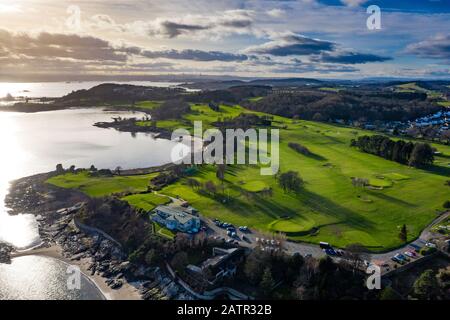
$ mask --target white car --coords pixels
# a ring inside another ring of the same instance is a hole
[[[430,248],[436,248],[436,245],[434,243],[428,242],[424,245]]]
[[[413,258],[414,256],[411,252],[407,251],[403,253],[405,254],[405,255],[409,257]]]
[[[256,242],[259,242],[260,239],[257,237],[255,239]]]

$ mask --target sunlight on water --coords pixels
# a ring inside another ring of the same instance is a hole
[[[1,139],[0,146],[3,155],[0,158],[0,199],[3,200],[8,189],[9,181],[20,176],[20,168],[22,168],[28,156],[25,150],[21,148],[16,136],[18,128],[15,123],[10,114],[5,114],[0,117],[0,135]],[[0,241],[8,242],[19,248],[23,248],[39,244],[40,240],[37,231],[37,227],[34,216],[25,214],[14,216],[9,216],[6,211],[3,201],[0,201]]]
[[[96,300],[104,299],[102,293],[84,276],[81,277],[81,290],[67,290],[67,265],[60,261],[50,258],[35,256],[27,256],[13,259],[11,264],[0,264],[0,300],[8,299],[12,300],[21,299],[45,300],[52,299],[65,300],[74,299],[81,300],[85,299]]]

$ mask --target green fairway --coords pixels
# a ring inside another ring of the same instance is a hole
[[[218,121],[219,119],[229,117],[233,118],[236,117],[242,113],[249,113],[262,114],[257,112],[249,111],[237,105],[233,106],[224,105],[220,105],[219,111],[214,111],[206,104],[191,104],[191,113],[184,115],[182,119],[177,119],[159,120],[155,122],[157,128],[166,129],[172,131],[176,129],[183,128],[188,130],[193,134],[194,121],[202,121],[203,130],[214,128],[213,123]],[[153,123],[150,121],[138,121],[136,124],[140,126],[149,126]]]
[[[147,193],[143,194],[136,194],[127,196],[121,199],[125,201],[126,201],[131,205],[137,208],[142,209],[146,211],[150,211],[152,210],[159,205],[163,205],[169,203],[170,199],[167,197],[163,196],[153,193]]]
[[[442,154],[436,157],[435,165],[425,169],[416,169],[369,154],[364,153],[350,146],[350,141],[361,135],[370,135],[374,132],[321,123],[290,119],[274,116],[274,125],[280,129],[280,172],[297,171],[305,183],[299,193],[284,192],[280,187],[275,176],[260,176],[260,167],[253,165],[241,165],[227,166],[223,184],[216,177],[216,168],[211,165],[199,166],[197,171],[190,176],[203,184],[208,181],[214,181],[218,190],[213,194],[188,186],[186,177],[160,190],[160,195],[177,196],[188,201],[205,216],[267,232],[284,232],[290,239],[315,243],[325,241],[342,248],[351,243],[361,243],[373,251],[385,251],[402,245],[398,235],[402,225],[407,224],[409,241],[415,238],[436,216],[444,201],[448,200],[449,188],[443,185],[450,175],[450,147],[436,144],[432,145]],[[51,183],[64,187],[77,188],[92,196],[99,196],[128,190],[145,191],[152,175],[127,177],[93,178],[82,172],[76,175],[67,174],[50,179]],[[172,119],[158,122],[170,129],[182,126],[192,129],[193,120],[202,120],[204,129],[212,127],[212,123],[223,117],[235,117],[246,110],[239,106],[220,106],[219,113],[203,104],[192,105],[192,112],[179,120]],[[163,201],[154,194],[135,194],[124,199],[135,206],[147,210]],[[291,142],[296,142],[307,148],[313,156],[299,153],[287,146]],[[353,186],[351,177],[368,178],[370,186],[365,188]]]
[[[141,192],[146,191],[150,180],[158,174],[156,173],[146,175],[128,176],[98,177],[91,177],[87,170],[79,173],[69,173],[62,175],[56,176],[46,181],[49,183],[60,187],[77,189],[92,197],[101,197],[116,193],[129,192]]]
[[[262,181],[254,180],[256,181],[242,182],[242,183],[241,187],[245,190],[251,192],[259,192],[269,188],[269,186],[265,183]]]
[[[450,173],[447,156],[450,155],[450,147],[441,145],[433,145],[446,156],[437,157],[437,165],[426,170],[416,169],[361,152],[349,146],[351,139],[358,135],[373,133],[355,129],[339,127],[327,124],[302,121],[296,121],[275,117],[276,121],[288,127],[281,131],[281,142],[280,159],[282,172],[290,170],[298,171],[305,182],[303,190],[297,194],[284,192],[278,185],[276,179],[271,176],[261,176],[257,166],[229,166],[225,176],[225,189],[219,188],[216,196],[207,195],[191,188],[182,180],[165,188],[160,192],[186,199],[204,215],[220,219],[238,225],[247,225],[267,232],[280,231],[286,233],[291,239],[312,242],[326,241],[342,247],[352,243],[362,243],[374,251],[383,251],[402,245],[398,235],[400,226],[405,223],[409,229],[408,238],[412,239],[418,236],[421,230],[436,217],[436,211],[441,209],[442,202],[448,197],[449,190],[442,186]],[[215,168],[211,166],[203,166],[194,177],[202,183],[210,180],[221,186],[215,175]],[[317,156],[311,157],[300,154],[288,147],[288,142],[299,142]],[[352,185],[351,177],[367,178],[374,188],[357,188]],[[256,192],[264,188],[272,189],[272,195],[260,194]],[[249,195],[247,191],[255,192]]]

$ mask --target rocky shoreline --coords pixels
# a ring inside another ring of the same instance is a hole
[[[158,267],[151,267],[133,264],[128,261],[128,257],[119,244],[106,236],[99,230],[85,226],[77,221],[76,214],[84,205],[88,198],[83,194],[76,191],[57,188],[43,183],[55,173],[46,173],[20,179],[12,183],[10,190],[5,201],[10,210],[10,214],[25,213],[34,214],[39,224],[39,232],[42,242],[40,248],[49,248],[56,245],[62,249],[62,257],[67,261],[71,261],[75,264],[88,263],[86,270],[88,276],[100,277],[111,290],[119,290],[125,285],[133,284],[141,299],[156,300],[164,300],[168,299],[187,300],[192,299],[191,295],[187,292],[163,270]],[[13,247],[5,245],[0,245],[0,262],[8,262],[14,254]]]
[[[114,129],[121,132],[126,132],[134,134],[139,133],[146,133],[154,135],[155,138],[168,139],[170,140],[172,136],[172,132],[168,130],[156,127],[148,126],[142,126],[136,125],[137,119],[133,118],[128,119],[124,119],[115,121],[107,122],[98,122],[94,124],[94,126],[105,129]]]

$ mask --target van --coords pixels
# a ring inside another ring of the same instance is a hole
[[[329,243],[325,242],[321,242],[319,243],[320,247],[320,248],[325,249],[330,249],[331,247],[331,245]]]

